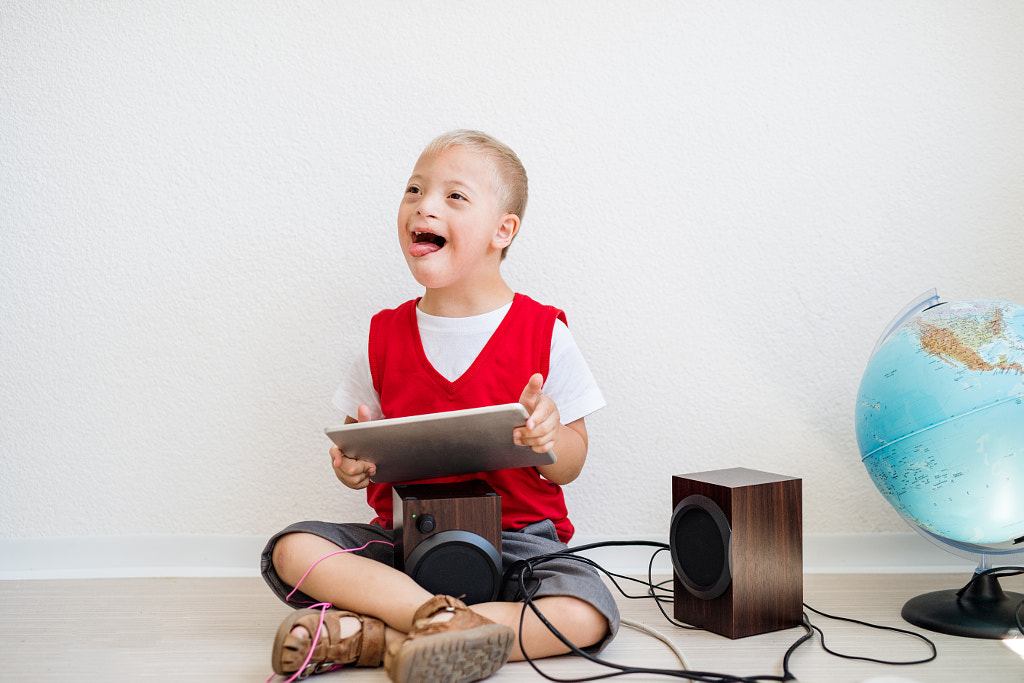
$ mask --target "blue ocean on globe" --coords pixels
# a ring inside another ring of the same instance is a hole
[[[855,415],[857,439],[863,462],[879,491],[902,516],[940,538],[970,550],[1024,549],[1024,306],[1003,301],[979,299],[942,303],[915,312],[897,325],[869,359],[859,388]]]

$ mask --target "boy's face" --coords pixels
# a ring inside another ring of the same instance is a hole
[[[440,154],[420,157],[409,180],[398,214],[399,239],[408,265],[417,282],[429,289],[480,285],[497,273],[502,249],[510,243],[519,227],[519,217],[502,212],[492,183],[490,163],[483,155],[457,145]]]

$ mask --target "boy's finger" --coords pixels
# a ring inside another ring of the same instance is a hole
[[[539,373],[535,373],[531,378],[521,394],[520,402],[529,410],[533,409],[534,405],[541,394],[543,383],[543,376]]]

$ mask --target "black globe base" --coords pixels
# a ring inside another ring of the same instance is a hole
[[[1023,594],[1002,591],[996,575],[981,575],[965,589],[936,591],[917,596],[906,602],[902,610],[902,617],[911,624],[933,631],[956,636],[991,639],[1004,639],[1022,636],[1016,612],[1022,608]]]

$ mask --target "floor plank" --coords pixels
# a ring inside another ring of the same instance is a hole
[[[269,649],[278,623],[290,609],[273,597],[259,578],[213,578],[205,579],[125,579],[0,581],[0,679],[5,681],[48,682],[75,681],[217,681],[222,683],[265,681],[270,676]],[[1020,655],[1001,641],[960,638],[922,631],[905,623],[898,615],[904,601],[922,592],[959,587],[969,576],[887,574],[883,575],[806,575],[804,588],[805,602],[823,611],[926,633],[937,644],[939,658],[929,664],[902,667],[843,660],[827,655],[816,641],[803,646],[792,656],[791,669],[802,682],[857,683],[875,678],[888,683],[892,677],[923,683],[1021,683],[1024,679],[1024,649]],[[659,631],[681,647],[692,669],[741,675],[781,675],[785,650],[804,632],[799,628],[732,641],[714,634],[682,630],[668,623],[650,600],[619,600],[623,616]],[[824,629],[830,646],[840,651],[896,660],[915,659],[927,654],[927,647],[918,641],[812,615],[812,622]],[[624,628],[603,654],[606,659],[627,666],[679,669],[677,658],[663,643],[640,631]],[[565,656],[537,662],[546,674],[563,679],[603,674],[608,670],[575,657]],[[349,669],[317,677],[317,681],[386,681],[381,669]],[[526,663],[510,663],[491,678],[497,683],[544,679]],[[1024,592],[1022,576],[1003,580],[1003,589]],[[625,681],[671,680],[665,676],[631,675]]]

